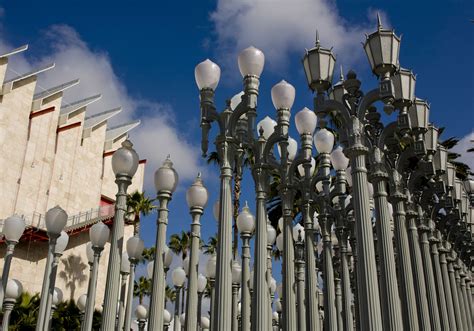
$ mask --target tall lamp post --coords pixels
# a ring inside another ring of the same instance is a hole
[[[141,258],[144,248],[144,242],[138,236],[134,236],[129,238],[126,245],[127,255],[128,253],[130,263],[129,280],[127,291],[125,307],[125,313],[124,330],[130,330],[131,326],[132,312],[132,308],[133,292],[135,276],[135,269],[136,265]]]
[[[116,196],[115,212],[112,230],[109,259],[106,283],[109,289],[105,292],[102,327],[102,331],[113,331],[116,325],[117,303],[119,300],[120,278],[120,271],[123,245],[124,225],[124,218],[127,212],[126,200],[127,198],[127,190],[138,167],[139,158],[133,147],[132,143],[128,140],[122,142],[122,147],[115,152],[112,157],[112,168],[116,178],[116,182],[118,189]]]
[[[176,296],[174,308],[175,308],[174,315],[174,331],[181,331],[180,322],[180,293],[186,279],[186,274],[183,268],[179,267],[178,267],[172,271],[172,281],[174,285],[176,293]]]
[[[208,191],[203,185],[201,176],[199,173],[196,179],[186,193],[186,199],[193,219],[191,227],[191,247],[189,264],[188,283],[186,309],[186,320],[185,331],[193,331],[197,329],[198,325],[198,319],[200,316],[197,311],[198,305],[198,272],[200,236],[200,219],[208,200]]]
[[[36,331],[42,331],[45,327],[46,321],[49,321],[49,316],[46,316],[48,299],[48,295],[50,288],[50,277],[52,268],[52,264],[54,257],[54,253],[57,240],[66,224],[68,216],[66,212],[60,207],[56,206],[46,212],[45,221],[49,238],[49,244],[45,270],[42,287],[39,311],[38,314],[38,319],[36,327]]]
[[[201,324],[201,320],[199,317],[202,313],[202,298],[206,289],[207,283],[207,279],[203,274],[199,274],[197,279],[198,285],[197,292],[198,290],[198,314],[197,312],[198,319],[198,323],[200,328],[202,328]]]
[[[105,244],[109,238],[110,232],[109,228],[104,223],[100,222],[95,224],[90,228],[89,233],[92,251],[93,252],[92,267],[89,280],[87,296],[86,305],[84,316],[84,322],[82,326],[82,331],[92,331],[93,312],[94,312],[98,272],[100,255],[104,248]]]
[[[155,246],[155,252],[153,268],[152,286],[148,324],[148,330],[152,331],[160,329],[163,324],[164,297],[165,285],[164,254],[163,249],[166,243],[166,233],[168,221],[168,204],[172,197],[172,195],[176,188],[178,183],[178,175],[173,166],[173,164],[168,156],[161,167],[155,173],[155,187],[159,201],[159,205],[157,223],[157,230]]]
[[[12,279],[8,281],[5,293],[5,299],[3,303],[3,311],[2,330],[9,331],[9,323],[12,311],[17,299],[22,295],[23,289],[22,284],[18,280]]]

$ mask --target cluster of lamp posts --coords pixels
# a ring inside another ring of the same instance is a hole
[[[379,20],[378,29],[368,36],[364,46],[373,72],[379,79],[379,86],[365,94],[359,89],[361,84],[352,70],[336,84],[332,84],[335,61],[332,51],[321,46],[318,38],[315,47],[305,52],[303,63],[309,87],[315,92],[314,111],[305,108],[294,116],[301,145],[288,136],[291,110],[295,97],[295,88],[283,80],[271,89],[272,100],[277,112],[277,120],[266,117],[256,125],[259,80],[264,64],[264,54],[253,46],[243,50],[237,59],[243,79],[243,91],[230,100],[223,112],[216,112],[214,93],[220,78],[220,68],[208,59],[195,67],[195,78],[200,91],[202,151],[206,156],[211,123],[217,123],[219,129],[215,142],[220,162],[220,198],[213,207],[218,222],[217,253],[209,258],[205,276],[198,274],[200,232],[200,218],[208,201],[208,193],[199,175],[185,194],[192,216],[190,253],[183,266],[172,270],[172,281],[177,290],[174,317],[174,330],[286,330],[470,330],[473,326],[471,261],[474,184],[472,180],[461,181],[456,178],[454,166],[447,159],[447,152],[438,142],[438,129],[428,122],[429,105],[414,95],[415,75],[398,64],[400,38],[391,30],[383,28]],[[122,255],[122,247],[127,188],[137,167],[138,157],[127,140],[113,156],[112,162],[118,189],[111,239],[103,313],[102,330],[130,329],[134,267],[143,250],[143,242],[136,236],[127,241],[127,255]],[[173,317],[165,308],[166,274],[173,258],[166,244],[169,203],[178,183],[178,176],[169,157],[155,173],[155,185],[159,202],[155,259],[147,268],[152,282],[150,307],[137,306],[136,313],[140,329],[167,330]],[[57,206],[46,214],[50,246],[42,293],[38,330],[48,330],[51,308],[61,295],[54,287],[55,260],[68,243],[62,231],[67,215]],[[242,239],[240,264],[232,255],[232,175],[242,175],[243,157],[251,158],[250,169],[255,185],[255,217],[246,204],[237,218],[237,226]],[[90,229],[91,243],[88,253],[92,262],[88,293],[79,299],[79,305],[84,312],[83,330],[91,330],[99,256],[109,235],[108,227],[99,222]],[[8,229],[13,220],[7,219],[4,228],[8,246],[3,277],[5,319],[8,324],[8,306],[22,290],[18,281],[7,282],[8,268],[19,231]],[[281,201],[280,235],[269,223],[266,208],[271,180],[279,177],[278,191]],[[278,286],[272,275],[272,249],[275,242],[282,255],[282,284]],[[201,316],[201,301],[208,281],[211,289],[210,317]],[[399,113],[395,121],[384,125],[375,105],[378,101],[386,114]],[[185,312],[180,312],[180,295],[187,277]],[[250,268],[250,238],[255,236],[252,272]],[[121,289],[129,276],[128,295]],[[331,118],[336,124],[331,131],[327,129]],[[323,284],[318,284],[318,270],[322,272]],[[301,215],[295,220],[295,203]],[[322,241],[322,253],[318,255],[318,244]],[[318,154],[312,155],[313,140]]]

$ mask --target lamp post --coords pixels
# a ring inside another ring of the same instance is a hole
[[[105,291],[102,327],[102,331],[113,331],[116,325],[117,303],[119,300],[120,278],[120,272],[123,244],[124,222],[124,218],[127,211],[126,201],[127,197],[127,190],[138,167],[139,158],[133,147],[132,143],[128,140],[122,142],[122,147],[115,152],[112,157],[112,168],[116,177],[115,181],[118,187],[118,191],[116,195],[115,213],[112,228],[111,242],[106,282],[107,286],[107,291]]]
[[[79,310],[80,315],[80,319],[81,327],[82,328],[84,324],[86,306],[87,304],[87,294],[84,294],[80,296],[77,301],[77,306]]]
[[[117,326],[117,330],[122,330],[124,326],[125,316],[125,306],[126,296],[127,280],[130,272],[131,266],[128,255],[125,250],[122,254],[120,271],[121,279],[120,293],[118,305]]]
[[[174,315],[174,331],[181,331],[180,322],[180,293],[186,279],[186,274],[183,268],[179,267],[178,267],[172,271],[172,281],[175,287],[176,293],[176,298],[174,308],[175,308]]]
[[[232,263],[232,319],[232,331],[237,331],[239,330],[238,319],[238,293],[240,285],[242,269],[239,263],[235,260]]]
[[[142,305],[138,305],[135,310],[135,314],[138,322],[139,331],[144,331],[145,329],[145,325],[147,321],[148,313],[148,311],[146,307]],[[161,330],[161,329],[162,328],[158,329]]]
[[[3,311],[2,330],[9,331],[9,324],[11,313],[15,304],[17,299],[22,295],[23,289],[22,284],[18,280],[12,279],[7,282],[5,290],[5,299],[3,302]]]
[[[197,311],[198,301],[198,272],[200,236],[200,219],[208,200],[208,193],[202,182],[201,175],[199,173],[196,179],[186,193],[186,198],[188,206],[193,219],[191,227],[191,246],[189,264],[188,283],[186,309],[186,316],[187,316],[185,328],[186,331],[193,331],[197,329],[199,316]]]
[[[210,285],[210,310],[212,316],[214,310],[215,300],[215,286],[214,288],[215,283],[216,271],[217,257],[214,253],[208,260],[206,266],[206,275],[208,279],[208,281]],[[213,329],[213,320],[211,315],[210,323],[210,328]]]
[[[97,283],[98,272],[100,256],[108,239],[109,239],[110,231],[108,227],[103,222],[98,222],[91,227],[89,231],[90,240],[92,252],[93,253],[92,260],[92,265],[88,287],[86,305],[84,317],[84,322],[82,325],[81,331],[88,331],[92,330],[93,312],[94,312]]]
[[[51,309],[56,279],[57,273],[57,269],[59,264],[59,260],[63,252],[67,246],[69,240],[69,236],[63,230],[57,240],[56,245],[54,249],[53,258],[50,277],[50,287],[48,293],[47,304],[46,312],[47,322],[45,322],[45,326],[44,330],[47,331],[51,328]]]
[[[68,216],[64,210],[58,206],[56,206],[46,212],[45,221],[49,238],[48,255],[47,254],[46,264],[42,287],[40,303],[38,314],[38,319],[36,327],[36,331],[42,331],[45,327],[46,322],[50,316],[46,316],[47,308],[48,295],[50,288],[50,277],[52,268],[52,264],[54,257],[54,253],[57,240],[66,224]]]
[[[138,236],[134,236],[128,239],[126,248],[130,263],[129,280],[127,291],[125,309],[125,313],[124,330],[128,331],[131,327],[132,313],[132,308],[133,294],[135,275],[135,269],[136,265],[141,258],[144,248],[144,242]]]
[[[169,157],[167,157],[163,164],[155,173],[155,187],[158,195],[159,205],[157,223],[157,230],[155,246],[156,250],[154,259],[151,296],[150,305],[150,309],[148,321],[148,330],[152,331],[160,329],[163,324],[164,296],[165,284],[165,278],[163,260],[163,248],[166,243],[166,233],[168,221],[168,204],[172,197],[172,195],[176,188],[178,183],[178,176]]]
[[[251,213],[246,200],[244,207],[237,217],[237,226],[241,236],[242,242],[242,270],[241,277],[242,275],[241,284],[241,326],[242,330],[250,330],[250,293],[249,289],[250,273],[250,239],[255,229],[255,218]]]
[[[14,215],[7,218],[4,223],[2,231],[5,237],[7,246],[6,252],[4,258],[4,264],[2,274],[2,289],[3,289],[0,293],[0,303],[4,302],[3,301],[3,296],[6,290],[11,263],[13,257],[14,249],[16,245],[21,237],[25,229],[25,223],[24,219],[17,215]]]
[[[199,274],[198,277],[197,281],[198,285],[197,287],[198,295],[198,311],[197,315],[198,317],[201,316],[202,311],[202,298],[206,289],[207,283],[207,279],[203,274]],[[201,324],[201,320],[202,319],[198,318],[198,323],[200,328],[202,328]]]
[[[52,321],[53,315],[56,309],[58,304],[63,301],[63,294],[62,290],[56,287],[55,287],[53,292],[51,309],[50,314],[48,317],[49,321],[49,325],[47,330],[51,330],[52,325]]]
[[[298,324],[298,330],[306,330],[305,309],[305,292],[304,288],[305,286],[304,271],[305,267],[304,252],[304,227],[297,223],[293,230],[293,238],[296,246],[295,253],[296,275],[297,306]]]

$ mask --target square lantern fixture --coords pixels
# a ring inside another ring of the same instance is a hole
[[[429,104],[424,100],[415,97],[415,100],[408,110],[408,113],[410,118],[410,122],[412,129],[425,129],[428,127],[429,113]]]
[[[399,53],[401,38],[397,36],[393,30],[383,29],[379,19],[378,29],[366,37],[366,40],[363,46],[368,58],[373,73],[379,77],[385,77],[394,73],[399,68]]]
[[[332,100],[334,100],[342,103],[343,101],[343,96],[348,93],[347,92],[343,85],[343,82],[339,81],[329,90],[329,98]]]
[[[438,141],[438,129],[432,125],[429,125],[427,130],[425,134],[425,140],[424,138],[425,146],[425,147],[428,153],[432,155],[436,153],[437,149]]]
[[[455,198],[456,202],[460,202],[462,199],[462,183],[460,180],[456,179],[455,178],[454,187],[454,200]]]
[[[332,83],[334,68],[336,60],[335,56],[332,52],[332,49],[321,48],[319,40],[317,40],[315,47],[307,51],[302,60],[305,72],[309,87],[314,91],[322,92],[328,90]]]
[[[449,188],[453,188],[454,187],[455,175],[455,169],[453,165],[447,161],[446,172],[443,178],[444,181],[446,186]]]
[[[461,210],[463,215],[467,215],[468,212],[469,200],[466,194],[462,194],[461,203]]]
[[[416,77],[411,70],[400,68],[400,70],[393,75],[391,79],[393,84],[394,90],[394,106],[399,107],[405,107],[409,106],[414,102],[415,98],[415,89]]]
[[[434,156],[434,160],[435,168],[438,174],[442,174],[446,172],[447,152],[445,148],[441,145],[438,145],[437,150]]]

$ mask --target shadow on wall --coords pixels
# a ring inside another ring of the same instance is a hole
[[[64,280],[66,288],[70,290],[70,300],[74,300],[76,287],[84,284],[87,279],[86,272],[87,265],[83,262],[80,255],[70,255],[60,261],[64,264],[64,269],[58,273],[59,277]]]

